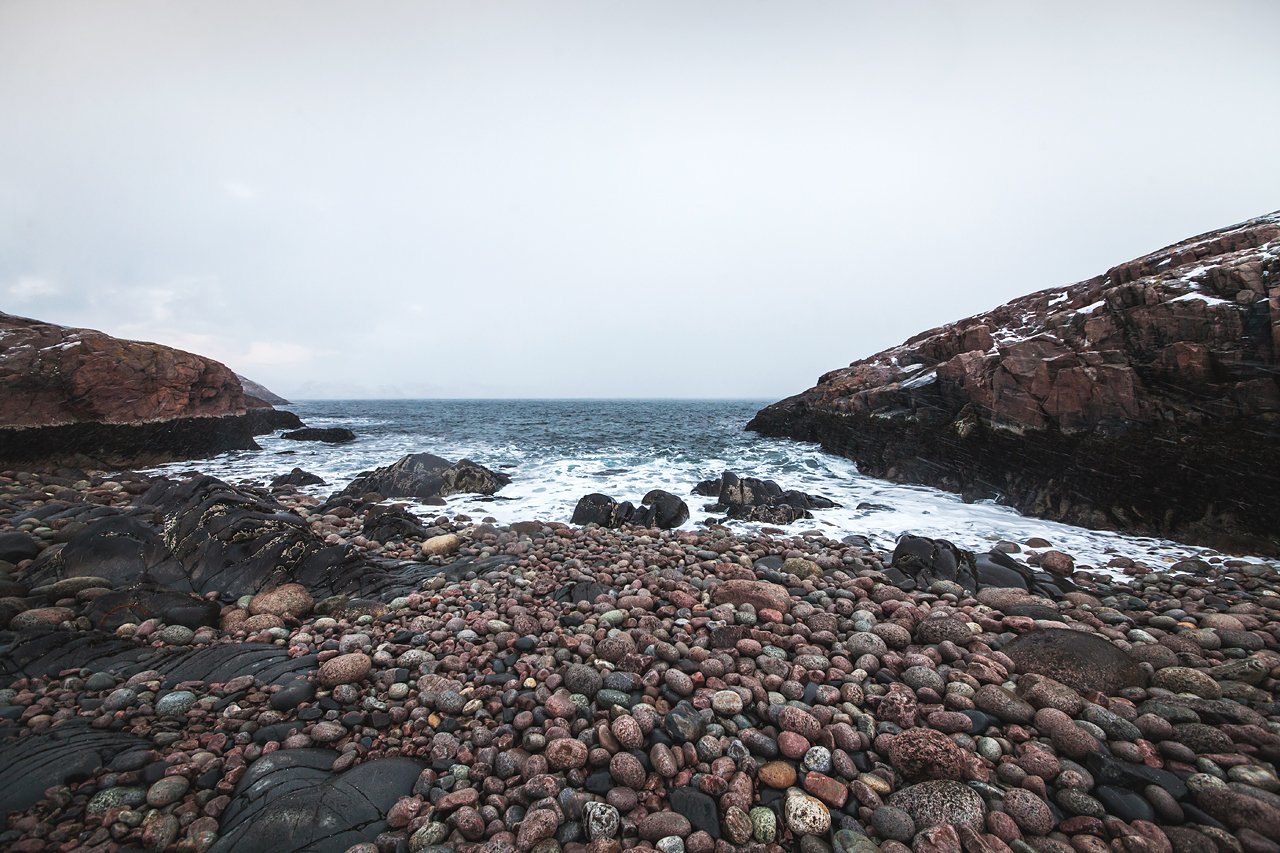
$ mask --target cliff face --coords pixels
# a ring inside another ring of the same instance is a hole
[[[161,345],[121,340],[93,330],[68,328],[0,313],[0,465],[47,461],[131,465],[212,455],[231,449],[258,449],[243,415],[251,404],[234,373],[219,362]]]
[[[1113,528],[1229,547],[1273,549],[1280,529],[1280,212],[1182,242],[1122,265],[1088,281],[1034,293],[980,315],[922,333],[898,346],[821,376],[816,387],[761,410],[747,427],[766,435],[818,441],[828,450],[852,458],[867,475],[946,488],[977,498],[994,497],[1031,514],[1098,528]]]

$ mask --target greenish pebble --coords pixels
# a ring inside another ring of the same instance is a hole
[[[598,691],[596,698],[598,705],[603,706],[617,705],[625,708],[629,708],[631,703],[630,696],[626,693],[619,691],[607,689],[602,689]]]
[[[120,786],[104,789],[96,793],[87,805],[87,814],[101,814],[112,809],[122,806],[134,806],[141,805],[146,802],[146,790],[139,787]]]
[[[161,641],[168,645],[189,645],[194,637],[194,632],[192,629],[182,625],[169,625],[160,631],[157,636]]]
[[[880,848],[872,839],[865,835],[848,829],[836,831],[833,837],[835,853],[879,853]]]
[[[993,738],[984,736],[977,739],[976,745],[978,753],[983,757],[994,763],[999,761],[1002,754],[1002,749],[999,743]]]
[[[753,828],[753,836],[758,843],[770,844],[775,841],[777,834],[777,825],[776,816],[772,810],[763,806],[756,806],[750,810],[749,815]]]
[[[389,609],[394,610],[409,608],[410,600],[408,596],[401,596],[392,600],[388,605]]]
[[[426,824],[419,829],[409,838],[409,848],[412,853],[422,853],[425,849],[439,844],[447,838],[449,830],[447,825],[438,821]]]
[[[1275,774],[1259,766],[1236,766],[1227,770],[1227,776],[1231,781],[1238,782],[1266,791],[1273,792],[1280,791],[1280,781]]]
[[[254,596],[251,594],[247,594],[238,598],[236,602],[236,606],[241,609],[247,610]]]
[[[616,627],[622,624],[629,615],[628,611],[620,609],[615,609],[606,612],[599,617],[599,621],[612,627]]]
[[[157,716],[175,716],[184,714],[193,707],[197,700],[196,695],[189,691],[174,691],[160,698],[157,702],[154,709]]]

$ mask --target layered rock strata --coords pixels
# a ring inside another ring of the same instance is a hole
[[[1273,214],[1178,243],[1080,283],[1033,293],[988,312],[917,335],[900,345],[823,375],[813,388],[761,410],[746,428],[767,435],[819,442],[826,450],[853,459],[865,475],[953,490],[973,499],[995,498],[1029,514],[1094,528],[1122,530],[1220,546],[1275,552],[1280,521],[1280,214]]]
[[[123,340],[92,330],[70,328],[0,313],[0,465],[64,463],[85,466],[138,466],[214,455],[229,450],[259,448],[252,436],[293,424],[297,416],[275,417],[268,403],[246,395],[235,373],[217,361],[161,345]]]

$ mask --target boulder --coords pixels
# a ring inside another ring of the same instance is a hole
[[[890,566],[884,572],[897,587],[908,590],[925,589],[937,581],[957,582],[968,592],[990,588],[1025,590],[1054,599],[1059,598],[1067,591],[1075,591],[1077,587],[1066,580],[1035,571],[1000,550],[978,555],[958,547],[947,540],[904,534],[897,541]]]
[[[791,602],[790,596],[786,588],[780,585],[764,581],[739,579],[730,579],[712,587],[711,598],[714,605],[729,604],[735,605],[750,604],[758,611],[762,609],[772,609],[784,614],[790,612]]]
[[[0,532],[0,560],[16,564],[22,561],[36,558],[43,549],[40,543],[31,534],[21,531]]]
[[[822,496],[805,494],[796,490],[783,490],[776,482],[750,477],[740,478],[732,472],[725,471],[719,479],[703,481],[694,487],[693,494],[718,498],[716,503],[703,507],[708,512],[725,512],[728,518],[772,524],[784,524],[813,517],[809,510],[839,507],[836,503]]]
[[[580,498],[570,522],[579,525],[594,523],[602,527],[617,528],[624,524],[669,529],[678,527],[689,519],[688,505],[677,496],[665,491],[655,489],[645,495],[639,508],[628,501],[619,503],[607,495],[596,493]]]
[[[390,498],[398,497],[420,499],[443,498],[460,493],[493,494],[512,481],[507,475],[493,471],[466,459],[453,463],[429,453],[405,455],[393,464],[359,476],[338,494],[360,497],[371,492]]]
[[[1081,695],[1098,691],[1110,697],[1125,687],[1146,687],[1147,676],[1134,660],[1122,650],[1101,636],[1080,631],[1054,628],[1029,631],[1005,645],[1002,650],[1015,664],[1019,673],[1032,673],[1050,678],[1073,689]]]
[[[746,427],[763,435],[820,443],[825,450],[853,459],[863,475],[944,488],[972,499],[995,498],[1028,514],[1088,527],[1170,537],[1220,548],[1276,553],[1275,531],[1280,529],[1280,483],[1269,473],[1280,469],[1280,444],[1273,440],[1280,418],[1280,294],[1272,283],[1280,274],[1280,212],[1171,245],[1082,282],[1032,293],[991,311],[920,333],[902,344],[822,375],[815,387],[761,410]]]
[[[290,486],[325,485],[325,481],[319,476],[306,471],[299,467],[295,467],[289,474],[279,475],[271,480],[271,487]]]
[[[317,441],[327,443],[344,443],[356,440],[356,434],[348,428],[305,428],[282,433],[280,437],[284,439],[296,441]]]

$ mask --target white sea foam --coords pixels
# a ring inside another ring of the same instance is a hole
[[[397,416],[346,411],[340,416],[325,415],[326,409],[354,404],[307,403],[297,409],[310,427],[348,426],[360,436],[355,442],[339,445],[288,441],[275,436],[258,437],[263,450],[230,452],[208,460],[163,466],[157,472],[173,474],[195,469],[235,483],[265,483],[297,466],[323,477],[329,485],[303,489],[322,499],[345,486],[359,473],[390,464],[407,453],[430,452],[454,461],[465,457],[513,477],[494,499],[471,495],[452,495],[446,507],[414,506],[412,510],[425,517],[463,513],[477,520],[489,516],[504,524],[522,520],[569,521],[579,498],[598,491],[637,504],[647,492],[658,487],[683,497],[690,507],[689,529],[716,515],[702,508],[715,500],[689,493],[697,483],[726,471],[777,481],[782,487],[830,497],[842,508],[814,511],[815,519],[791,524],[788,531],[816,530],[833,539],[859,533],[887,551],[902,532],[949,539],[964,548],[984,552],[1000,539],[1023,543],[1036,536],[1075,556],[1077,563],[1102,568],[1113,555],[1125,556],[1159,566],[1191,557],[1212,558],[1216,552],[1163,540],[1125,536],[1031,518],[989,501],[967,504],[956,495],[925,487],[897,484],[862,476],[851,461],[822,452],[815,444],[761,438],[741,429],[758,404],[740,404],[737,411],[717,412],[713,401],[704,420],[691,417],[674,428],[648,412],[644,421],[628,422],[636,411],[611,411],[607,400],[592,423],[603,435],[595,444],[586,433],[559,439],[564,419],[545,404],[506,404],[529,411],[517,434],[480,422],[467,431],[450,429],[433,436],[397,430]],[[691,422],[704,424],[698,436],[680,436]],[[737,530],[754,531],[765,525],[730,521]],[[376,411],[377,403],[365,401],[358,407]]]

